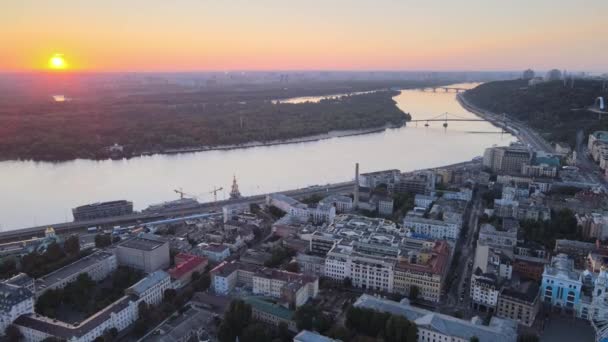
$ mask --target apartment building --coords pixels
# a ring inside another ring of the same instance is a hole
[[[435,239],[447,239],[454,240],[458,239],[460,233],[461,227],[458,222],[452,222],[441,220],[426,218],[410,215],[406,215],[403,221],[403,226],[409,229],[416,234]]]
[[[532,326],[539,311],[540,305],[538,287],[535,282],[527,282],[515,287],[510,287],[502,289],[498,298],[496,313],[497,317],[515,320],[520,324],[528,327]]]
[[[59,289],[76,280],[80,274],[88,274],[93,280],[98,281],[103,279],[112,272],[117,269],[117,258],[113,251],[99,251],[78,260],[72,263],[35,280],[36,298],[40,297],[42,294],[51,289]]]
[[[338,244],[328,253],[325,262],[325,274],[328,278],[341,281],[347,278],[351,280],[353,286],[376,291],[393,292],[394,276],[394,270],[397,253],[392,257],[367,250],[360,245],[350,246],[342,245]],[[385,249],[389,250],[391,249],[380,245]]]
[[[443,285],[447,271],[449,267],[449,258],[450,254],[449,245],[444,241],[437,241],[432,248],[425,248],[417,252],[411,252],[404,256],[400,257],[394,268],[394,284],[393,288],[394,292],[409,295],[412,287],[417,287],[419,298],[433,302],[439,302]]]

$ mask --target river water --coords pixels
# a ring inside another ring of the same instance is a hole
[[[515,140],[513,136],[505,134],[470,132],[499,132],[499,129],[486,122],[451,122],[446,130],[441,122],[431,122],[428,127],[421,123],[377,133],[328,139],[319,141],[218,151],[210,151],[171,155],[144,156],[126,160],[79,160],[57,163],[25,161],[0,161],[0,229],[4,230],[71,221],[71,207],[94,202],[122,199],[132,200],[137,211],[149,205],[179,198],[174,189],[183,188],[184,192],[199,196],[199,201],[210,201],[214,198],[209,192],[215,187],[224,187],[218,194],[218,200],[228,197],[233,175],[237,177],[241,193],[249,195],[350,180],[354,178],[354,163],[359,162],[362,173],[396,167],[404,171],[444,165],[469,160],[482,154],[485,148],[494,145],[506,145]],[[406,90],[394,98],[402,110],[411,114],[413,119],[428,119],[446,112],[468,118],[478,118],[460,106],[453,93]],[[474,88],[475,84],[459,84],[459,87]]]

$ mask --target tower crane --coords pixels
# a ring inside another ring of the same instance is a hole
[[[192,198],[198,201],[199,197],[199,196],[194,195],[184,192],[182,188],[177,189],[173,190],[174,192],[180,195],[180,199],[188,198]],[[209,191],[208,194],[213,194],[214,196],[214,203],[217,202],[217,194],[218,192],[223,190],[223,187],[214,187],[213,190]]]
[[[196,196],[189,194],[185,192],[184,193],[182,188],[177,189],[173,190],[176,193],[180,195],[180,199],[184,199],[185,197],[192,198],[196,200],[198,200],[198,196]]]
[[[209,194],[213,194],[214,196],[214,203],[217,202],[217,192],[222,191],[223,189],[223,187],[219,187],[219,188],[214,187],[214,189],[213,190],[208,192]]]

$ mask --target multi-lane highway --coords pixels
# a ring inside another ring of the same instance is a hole
[[[521,142],[530,146],[536,150],[544,151],[548,153],[553,153],[554,151],[553,147],[543,138],[536,132],[530,128],[524,123],[518,120],[516,120],[506,115],[498,114],[476,107],[466,100],[462,94],[458,94],[457,98],[461,105],[468,110],[498,126],[516,135]]]

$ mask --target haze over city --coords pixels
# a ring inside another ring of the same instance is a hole
[[[37,1],[4,1],[0,15],[0,71],[9,72],[48,69],[48,59],[62,53],[69,67],[65,70],[109,71],[292,70],[518,70],[531,66],[544,71],[556,67],[569,70],[601,71],[607,67],[608,41],[608,28],[605,24],[608,2],[601,0],[568,1],[564,0],[508,1],[465,0],[459,1],[398,1],[390,0],[370,1],[322,0],[302,1],[213,1],[185,0],[178,3],[157,0],[145,1],[100,1],[95,3],[73,0]]]
[[[256,0],[5,0],[0,7],[0,342],[608,342],[608,0]]]

